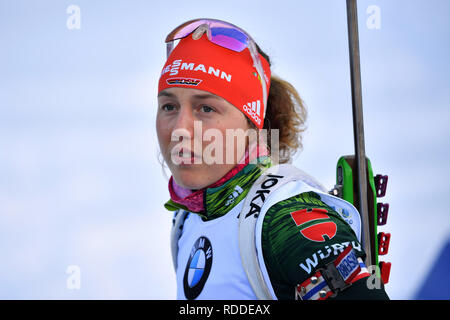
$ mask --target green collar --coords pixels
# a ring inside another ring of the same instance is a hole
[[[262,170],[271,166],[271,162],[269,157],[266,156],[258,158],[258,164],[248,164],[233,177],[221,186],[214,188],[206,188],[204,191],[204,204],[205,212],[195,212],[204,220],[211,220],[223,216],[237,205],[241,200],[245,198],[251,187],[261,174]],[[184,206],[176,203],[170,199],[164,206],[168,211],[175,211],[179,209],[186,210],[188,209]]]

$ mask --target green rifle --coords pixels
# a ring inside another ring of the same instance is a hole
[[[366,264],[378,266],[377,272],[377,276],[381,277],[384,283],[388,283],[391,264],[389,262],[379,261],[379,256],[388,254],[390,239],[390,233],[378,232],[378,226],[382,226],[386,224],[389,210],[389,204],[378,202],[377,199],[385,196],[388,180],[388,176],[384,175],[378,175],[374,176],[372,166],[370,160],[366,157],[366,166],[367,170],[366,179],[366,199],[368,206],[367,220],[363,220],[362,214],[362,233],[369,234],[369,243],[364,243],[364,237],[362,237],[367,256],[366,260]],[[360,208],[358,196],[359,186],[356,177],[356,163],[354,155],[350,156],[343,156],[337,161],[336,182],[335,188],[330,193],[340,197],[353,204],[356,208]],[[370,254],[370,260],[367,259]],[[367,261],[371,261],[370,264]]]

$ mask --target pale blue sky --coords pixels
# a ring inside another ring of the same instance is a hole
[[[157,145],[154,127],[157,79],[165,58],[164,38],[174,27],[191,18],[209,17],[227,20],[246,29],[273,59],[273,72],[294,84],[307,104],[309,117],[303,152],[293,162],[331,188],[334,184],[336,160],[342,155],[353,153],[353,141],[345,1],[152,1],[2,1],[0,5],[0,262],[0,298],[120,298],[175,299],[175,284],[169,249],[170,214],[161,206],[168,199],[167,184],[157,159]],[[389,175],[388,194],[382,201],[391,205],[388,224],[379,230],[392,233],[390,252],[383,260],[392,262],[391,281],[386,288],[392,299],[407,299],[413,296],[450,233],[450,222],[445,202],[449,181],[450,104],[449,21],[450,3],[446,0],[420,1],[358,0],[366,150],[376,172]],[[69,290],[66,286],[68,265],[79,265],[82,275],[80,290]],[[81,30],[68,30],[66,8],[73,3],[81,9]],[[368,29],[366,10],[372,4],[381,9],[381,29]]]

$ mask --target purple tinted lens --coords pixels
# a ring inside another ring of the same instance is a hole
[[[237,29],[218,26],[219,27],[212,26],[210,27],[211,33],[211,41],[214,43],[226,48],[239,52],[246,48],[248,41],[248,37],[244,33]]]

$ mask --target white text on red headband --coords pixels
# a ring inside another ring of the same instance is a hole
[[[232,75],[225,72],[217,68],[210,66],[206,66],[203,64],[197,64],[193,62],[183,62],[182,59],[178,59],[167,65],[162,71],[161,76],[170,71],[169,75],[173,76],[178,74],[179,70],[183,70],[200,71],[204,73],[211,74],[221,79],[224,79],[231,83]]]

